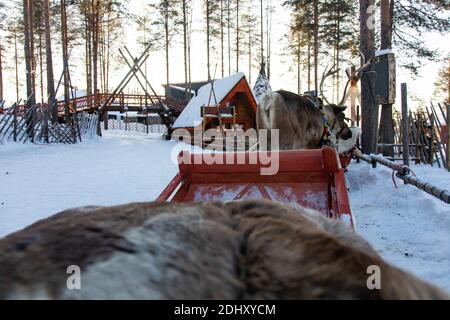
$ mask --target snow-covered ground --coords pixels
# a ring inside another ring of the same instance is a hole
[[[382,166],[375,170],[369,165],[365,163],[352,163],[346,176],[348,184],[353,213],[357,222],[357,232],[364,236],[379,252],[386,260],[419,276],[434,283],[450,293],[450,205],[444,203],[412,186],[404,185],[402,181],[396,179],[398,189],[396,189],[392,180],[392,171]],[[411,167],[417,176],[446,190],[450,190],[450,174],[443,169],[422,165]]]
[[[154,200],[177,172],[177,165],[170,159],[178,152],[173,150],[176,143],[165,141],[160,137],[133,133],[107,132],[104,138],[75,145],[0,145],[0,237],[21,229],[39,220],[69,208],[91,205],[114,205],[133,202]],[[410,186],[405,186],[399,180],[397,190],[392,183],[392,172],[381,167],[375,170],[365,163],[353,163],[347,175],[353,212],[356,219],[359,233],[369,240],[386,260],[432,282],[450,293],[450,206]],[[450,189],[450,174],[441,169],[415,165],[412,170],[421,178],[435,183],[446,189]]]

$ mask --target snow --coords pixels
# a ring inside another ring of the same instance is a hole
[[[176,121],[173,127],[174,129],[181,128],[189,128],[198,126],[202,122],[201,111],[202,106],[207,106],[213,104],[213,105],[221,103],[228,93],[245,77],[244,73],[236,73],[226,78],[214,81],[214,90],[217,101],[215,101],[214,95],[211,95],[212,84],[210,83],[200,88],[197,95],[192,98],[180,116]]]
[[[390,49],[385,49],[381,50],[375,52],[375,57],[377,57],[385,55],[395,53]]]
[[[149,136],[137,133],[110,132],[105,133],[105,138],[86,142],[76,145],[20,145],[12,144],[0,145],[0,237],[23,228],[38,220],[42,219],[68,208],[92,205],[116,205],[130,202],[149,201],[154,200],[177,172],[177,166],[168,159],[176,143],[164,141],[161,135]]]
[[[87,91],[83,90],[74,90],[72,95],[72,91],[70,91],[70,93],[71,99],[75,98],[79,98],[82,97],[87,96]],[[64,95],[63,95],[59,97],[58,96],[57,101],[64,101]]]
[[[375,170],[365,163],[352,163],[346,176],[350,194],[350,200],[357,227],[357,232],[361,234],[374,246],[384,259],[391,263],[423,278],[450,292],[450,206],[412,186],[406,185],[400,180],[396,179],[398,189],[396,189],[392,181],[392,171],[381,166]],[[450,174],[442,169],[425,166],[411,166],[417,176],[442,188],[450,190]]]
[[[26,145],[12,144],[0,145],[0,237],[19,230],[37,221],[69,208],[93,205],[109,206],[133,202],[153,201],[167,185],[178,171],[175,159],[180,150],[191,149],[172,141],[166,141],[159,135],[148,135],[136,133],[104,132],[104,137],[74,145]],[[411,186],[405,185],[397,179],[398,189],[392,184],[392,171],[381,167],[374,169],[366,163],[352,163],[347,174],[347,178],[353,212],[357,226],[357,231],[371,243],[387,261],[435,284],[450,292],[450,206]],[[445,170],[428,166],[412,166],[419,178],[432,182],[445,189],[450,189],[450,175]]]

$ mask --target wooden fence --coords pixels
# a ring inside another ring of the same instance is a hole
[[[109,119],[108,122],[108,130],[114,130],[134,132],[138,132],[150,134],[163,134],[167,133],[167,128],[165,125],[158,123],[150,124],[146,124],[138,122],[129,122],[121,120],[113,120]]]
[[[85,139],[91,138],[96,135],[98,116],[97,114],[82,113],[74,114],[69,124],[57,122],[53,124],[50,120],[50,115],[49,108],[39,104],[26,109],[16,105],[4,110],[0,116],[0,143],[10,142],[33,143],[59,143],[74,144]]]
[[[409,160],[418,163],[436,165],[440,167],[448,168],[447,154],[447,134],[446,129],[447,115],[441,103],[436,105],[432,104],[428,107],[422,108],[417,111],[408,113],[408,118],[405,124],[408,130],[407,136],[408,154]],[[396,161],[403,160],[403,150],[404,134],[402,113],[398,112],[394,112],[394,131],[395,133],[394,144],[384,144],[380,143],[378,146],[378,151],[388,156],[389,160]]]

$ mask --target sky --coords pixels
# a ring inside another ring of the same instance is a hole
[[[285,36],[288,30],[289,16],[289,11],[281,6],[282,0],[272,0],[275,7],[272,25],[272,57],[271,61],[272,69],[271,84],[274,90],[282,89],[297,92],[297,86],[296,73],[289,71],[290,67],[295,67],[287,56],[282,55],[287,42]],[[203,19],[202,4],[200,0],[194,0],[194,27],[196,31],[193,36],[192,49],[192,73],[193,81],[207,80],[206,53],[206,38]],[[416,96],[427,102],[433,97],[434,85],[438,71],[442,67],[442,63],[427,62],[419,78],[414,79],[408,71],[400,67],[397,68],[397,86],[404,82],[408,83],[409,90],[411,97]],[[165,83],[165,65],[164,52],[154,52],[150,56],[147,64],[150,82],[158,93],[162,92],[161,84]],[[172,43],[170,58],[171,67],[170,82],[184,82],[183,52],[182,43]],[[445,54],[450,53],[450,40],[449,35],[427,34],[423,37],[425,43],[432,48],[438,49]],[[137,43],[139,33],[133,24],[124,25],[125,43],[137,57],[142,50]],[[84,67],[81,62],[81,66],[72,64],[72,84],[79,89],[84,89]],[[5,96],[9,102],[15,99],[14,74],[13,70],[6,70]],[[257,79],[258,67],[253,68],[251,78],[249,75],[247,57],[243,56],[240,63],[242,72],[246,73],[248,79],[253,83]],[[123,67],[113,71],[111,75],[111,84],[116,85],[128,71],[123,61]],[[140,0],[131,0],[128,5],[133,13],[141,13],[145,10],[144,1]],[[212,59],[212,74],[217,66],[216,77],[221,77],[219,56]],[[131,91],[137,90],[138,84],[134,80],[127,89]],[[55,65],[55,78],[59,77],[61,66]],[[235,72],[235,61],[233,57],[232,62],[232,72]],[[398,92],[397,105],[400,104],[400,93]],[[21,96],[25,96],[24,86],[21,90]],[[305,81],[303,85],[303,91],[307,90]],[[256,20],[257,29],[260,23]],[[345,77],[343,69],[341,77]],[[24,70],[20,74],[24,78]],[[24,69],[23,63],[20,68]],[[226,63],[226,71],[228,67]]]

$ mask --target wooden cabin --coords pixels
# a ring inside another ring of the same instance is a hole
[[[257,101],[243,73],[238,73],[226,78],[214,81],[200,88],[196,96],[192,98],[173,126],[173,130],[182,129],[187,129],[193,138],[195,129],[204,131],[215,128],[220,131],[225,132],[230,131],[256,129],[256,121]]]

